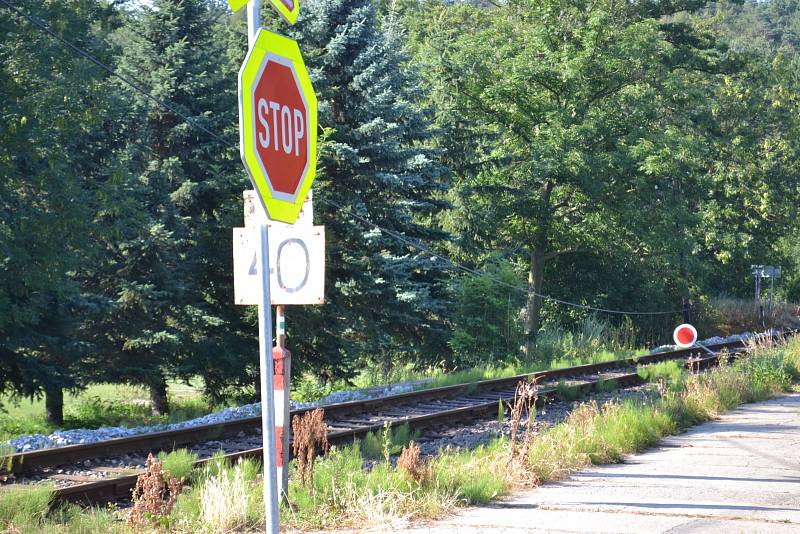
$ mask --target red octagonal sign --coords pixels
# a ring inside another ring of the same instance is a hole
[[[275,197],[290,199],[296,195],[298,185],[308,166],[308,109],[300,89],[297,77],[291,64],[282,64],[280,58],[268,56],[267,61],[255,86],[253,96],[257,144],[256,148],[259,159]]]
[[[317,102],[297,42],[261,28],[239,74],[241,156],[258,195],[271,219],[293,224],[312,185],[316,166]]]

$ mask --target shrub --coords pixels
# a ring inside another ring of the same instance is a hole
[[[318,452],[328,450],[327,428],[324,422],[324,410],[318,408],[312,411],[306,412],[302,417],[295,415],[292,419],[293,441],[293,452],[297,459],[298,473],[302,485],[304,486],[313,479],[314,460]]]
[[[431,462],[423,462],[420,456],[420,448],[412,440],[407,447],[403,448],[397,462],[397,469],[401,471],[406,480],[413,481],[418,485],[422,485],[431,479],[433,474]]]
[[[178,480],[165,474],[161,464],[153,455],[149,454],[146,463],[146,471],[137,478],[136,486],[132,492],[132,507],[128,515],[128,525],[137,530],[150,526],[169,527],[169,516],[182,489],[182,483]]]

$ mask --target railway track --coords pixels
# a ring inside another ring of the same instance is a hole
[[[374,399],[341,403],[324,406],[329,442],[333,444],[347,443],[383,428],[388,423],[391,427],[407,424],[416,431],[494,416],[497,412],[498,403],[513,400],[516,385],[522,378],[535,377],[540,387],[540,402],[559,397],[561,383],[582,393],[642,383],[636,371],[637,366],[677,359],[699,358],[699,366],[705,367],[715,364],[718,358],[698,349],[683,349],[621,360],[539,372],[463,385],[449,386],[411,392]],[[18,453],[10,456],[11,468],[6,470],[6,476],[22,477],[40,474],[59,482],[61,486],[56,489],[56,501],[99,504],[128,498],[140,471],[106,465],[112,458],[127,455],[145,457],[147,453],[186,447],[205,457],[197,463],[203,465],[214,451],[222,449],[228,452],[225,457],[232,460],[242,457],[261,457],[260,416],[213,425],[208,425],[172,431],[145,434],[101,442]],[[105,473],[105,477],[92,481],[92,476],[63,474],[73,465],[87,465],[92,472]],[[716,353],[723,351],[742,352],[746,348],[742,341],[711,345],[707,348]],[[301,414],[312,409],[292,410],[292,416]]]

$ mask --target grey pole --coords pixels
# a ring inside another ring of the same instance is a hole
[[[274,407],[274,388],[272,350],[272,315],[270,295],[268,229],[266,223],[259,226],[258,266],[261,282],[261,296],[258,311],[261,405],[264,475],[264,499],[267,533],[279,534],[278,488],[277,483],[277,461]],[[254,45],[257,33],[261,26],[260,11],[260,0],[250,0],[247,5],[248,45],[251,50]]]
[[[263,447],[264,477],[264,495],[267,533],[279,534],[279,520],[277,474],[277,455],[275,430],[273,364],[271,351],[272,343],[272,326],[269,271],[268,228],[266,224],[261,224],[259,230],[260,237],[259,256],[259,270],[261,281],[261,300],[258,310],[260,366],[261,412]]]
[[[255,37],[258,31],[261,27],[260,10],[260,0],[249,0],[249,1],[246,7],[247,14],[248,34],[248,46],[250,50],[253,46],[255,41]]]

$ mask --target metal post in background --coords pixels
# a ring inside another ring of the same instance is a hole
[[[289,448],[291,426],[290,413],[291,352],[285,347],[285,314],[283,305],[276,305],[276,345],[273,349],[275,416],[277,455],[277,483],[283,498],[288,497],[288,470],[290,457]]]
[[[260,10],[260,0],[250,0],[247,5],[246,10],[247,14],[248,34],[248,47],[249,49],[253,47],[255,41],[255,37],[258,31],[261,27]]]

